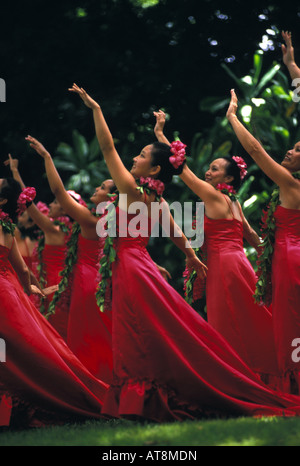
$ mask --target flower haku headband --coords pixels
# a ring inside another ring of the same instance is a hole
[[[183,164],[186,159],[185,155],[185,151],[186,145],[182,143],[183,142],[177,140],[171,143],[171,147],[170,149],[173,155],[168,158],[170,162],[176,169]]]
[[[247,173],[247,165],[243,158],[242,157],[234,156],[232,158],[237,164],[240,170],[240,176],[241,180],[243,180]]]
[[[28,187],[23,189],[18,199],[17,204],[17,214],[19,215],[23,213],[36,197],[36,192],[35,188],[31,187]]]

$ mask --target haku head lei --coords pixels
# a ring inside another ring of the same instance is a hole
[[[236,163],[240,170],[240,177],[242,181],[245,177],[247,173],[247,165],[243,158],[242,157],[234,156],[232,158]]]

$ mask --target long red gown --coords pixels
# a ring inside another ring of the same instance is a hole
[[[293,341],[300,338],[300,210],[288,209],[278,206],[274,214],[276,222],[275,239],[274,250],[272,262],[272,289],[273,317],[275,341],[280,372],[282,380],[282,390],[300,392],[300,363],[299,358],[300,352],[296,349],[300,347],[299,339],[293,347]],[[296,381],[296,387],[294,386],[293,379]]]
[[[88,418],[99,418],[104,395],[107,389],[107,385],[93,377],[74,355],[60,336],[29,300],[8,260],[9,249],[0,245],[0,337],[5,343],[5,356],[0,363],[0,425],[9,425],[10,421],[14,425],[31,426],[77,419],[82,420]],[[11,413],[11,400],[13,400]]]
[[[64,268],[65,264],[66,245],[51,245],[45,244],[42,255],[43,266],[43,270],[46,281],[45,287],[48,287],[59,284],[61,277],[59,274]],[[64,339],[66,342],[67,336],[67,332],[69,313],[70,299],[71,287],[69,286],[64,292],[56,306],[54,314],[50,316],[48,320],[55,329]],[[43,299],[44,308],[42,312],[46,314],[50,303],[54,295],[54,292]]]
[[[206,284],[207,319],[209,324],[222,335],[252,370],[261,376],[264,381],[270,383],[273,388],[277,387],[279,374],[273,331],[272,315],[267,307],[256,304],[253,297],[255,289],[257,278],[253,268],[247,258],[243,248],[243,223],[232,215],[232,219],[210,219],[205,214],[204,223],[205,250],[208,270]]]
[[[161,275],[146,250],[148,236],[143,232],[140,237],[134,238],[123,233],[115,241],[117,256],[113,266],[113,288],[112,301],[113,337],[114,379],[108,390],[101,413],[114,417],[140,417],[155,421],[165,421],[216,415],[220,416],[255,415],[278,415],[300,413],[300,398],[276,393],[260,382],[258,378],[239,357],[221,335],[217,332],[189,306],[186,302],[167,282]],[[128,221],[133,217],[128,214]]]
[[[77,261],[73,270],[72,287],[67,338],[67,344],[74,353],[93,375],[108,383],[112,380],[112,326],[111,307],[102,313],[97,305],[96,296],[96,291],[99,278],[99,259],[101,252],[101,241],[86,239],[80,233],[78,238]]]

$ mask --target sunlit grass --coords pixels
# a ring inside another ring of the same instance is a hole
[[[26,430],[17,432],[8,430],[0,433],[0,446],[122,446],[238,446],[300,446],[300,418],[280,418],[274,417],[260,419],[244,418],[221,420],[190,421],[161,424],[141,423],[126,421],[89,421],[85,423]]]

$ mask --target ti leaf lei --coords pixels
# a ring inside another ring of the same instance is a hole
[[[58,275],[62,277],[59,283],[58,290],[54,294],[53,298],[49,304],[47,313],[46,318],[56,313],[55,312],[55,308],[57,304],[60,299],[63,292],[67,289],[69,282],[70,277],[74,266],[77,261],[77,256],[78,238],[80,231],[80,225],[75,221],[72,226],[71,233],[69,238],[66,244],[67,251],[65,259],[65,266],[63,270]]]
[[[112,276],[112,265],[116,258],[116,252],[114,246],[114,238],[107,235],[104,246],[102,258],[100,260],[100,281],[98,285],[96,295],[97,303],[101,312],[104,312],[105,299],[107,290],[110,285],[110,283]],[[149,178],[141,178],[135,182],[137,183],[137,189],[142,194],[146,193],[148,195],[155,192],[155,200],[160,202],[164,188],[164,184],[159,180],[148,177]],[[119,193],[114,193],[115,198],[113,204],[117,206],[119,199]],[[111,209],[106,218],[108,224],[110,220],[110,217],[114,215],[113,209]]]
[[[46,287],[46,283],[45,272],[43,262],[43,253],[45,245],[45,237],[43,231],[38,238],[37,251],[38,263],[36,268],[38,273],[39,278],[39,282],[42,288]],[[70,228],[69,224],[70,220],[68,217],[64,217],[65,221],[58,219],[54,220],[52,223],[59,226],[62,232],[69,236],[70,232]],[[45,311],[44,300],[45,299],[41,298],[40,308],[40,312],[44,314]],[[48,318],[49,311],[46,316]]]
[[[2,228],[4,233],[14,236],[14,233],[16,226],[12,221],[7,213],[3,212],[0,208],[0,224]]]
[[[275,211],[278,205],[280,205],[279,192],[279,188],[277,187],[273,190],[267,209],[263,213],[261,224],[262,237],[262,241],[260,245],[262,251],[260,252],[258,262],[257,261],[258,269],[257,274],[258,278],[254,295],[255,303],[262,304],[270,305],[272,297],[272,287],[271,278],[272,260],[274,249],[275,236],[276,222],[274,216]],[[299,172],[293,174],[293,178],[300,179],[300,172]]]

